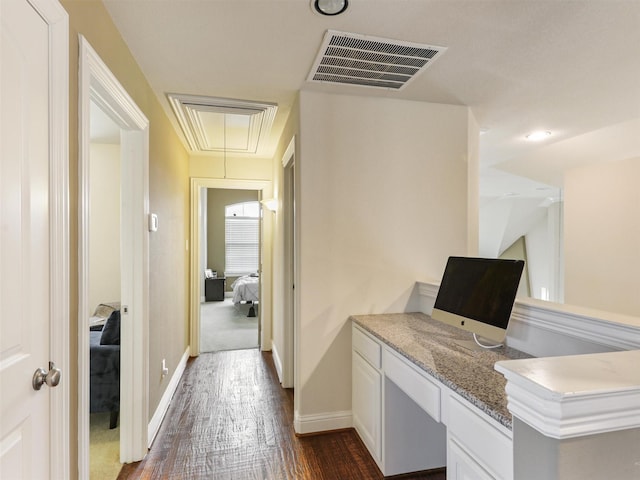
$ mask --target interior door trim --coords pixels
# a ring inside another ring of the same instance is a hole
[[[29,0],[30,4],[39,14],[49,27],[49,81],[51,94],[49,98],[50,160],[50,255],[51,259],[50,274],[50,357],[64,373],[59,386],[51,390],[50,419],[50,478],[70,478],[70,435],[69,422],[70,400],[70,365],[69,361],[70,335],[69,320],[70,316],[69,303],[70,288],[69,259],[69,103],[69,21],[67,13],[57,0]]]
[[[127,265],[127,272],[122,271],[122,304],[128,306],[129,321],[123,321],[121,325],[121,362],[128,367],[121,369],[120,385],[120,462],[127,463],[140,460],[147,454],[149,410],[149,235],[147,231],[147,221],[149,210],[149,121],[99,56],[83,36],[79,35],[80,56],[79,69],[79,189],[78,264],[79,271],[78,290],[78,465],[80,478],[89,478],[89,340],[87,320],[89,313],[88,297],[89,217],[89,184],[90,102],[94,101],[121,129],[121,199],[129,208],[123,209],[121,219],[121,244],[132,246],[121,251],[123,265]]]

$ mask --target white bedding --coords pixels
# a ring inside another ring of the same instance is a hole
[[[247,275],[238,278],[237,280],[233,282],[231,286],[233,290],[233,303],[237,304],[243,301],[248,302],[257,302],[259,299],[259,277]]]

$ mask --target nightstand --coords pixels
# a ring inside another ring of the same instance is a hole
[[[209,278],[205,279],[205,298],[207,302],[214,301],[224,301],[225,285],[225,277],[219,277],[217,278]]]

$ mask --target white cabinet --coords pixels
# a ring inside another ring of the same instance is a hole
[[[447,467],[452,479],[459,479],[471,478],[476,479],[513,480],[513,451],[511,431],[492,421],[478,409],[456,394],[452,393],[448,396],[447,443]]]
[[[375,340],[354,325],[352,329],[352,409],[353,425],[378,465],[382,470],[382,374],[380,370],[381,362],[381,345]]]
[[[471,457],[467,453],[461,445],[457,442],[455,438],[450,437],[447,444],[447,480],[494,480],[494,477],[487,472]]]
[[[352,407],[353,425],[376,462],[380,467],[382,450],[381,441],[381,409],[382,387],[382,374],[365,360],[358,352],[354,350],[352,361]]]
[[[381,347],[380,343],[361,330],[357,327],[353,325],[352,332],[352,342],[353,350],[357,352],[374,367],[377,369],[381,369]]]
[[[448,386],[355,324],[352,330],[352,410],[353,425],[380,469],[385,476],[447,466],[447,478],[458,480],[513,480],[513,444],[511,431],[463,398]]]

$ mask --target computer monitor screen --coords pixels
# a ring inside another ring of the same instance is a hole
[[[524,265],[524,260],[493,259],[466,257],[449,257],[432,313],[433,318],[472,332],[488,340],[498,343],[503,343]]]

